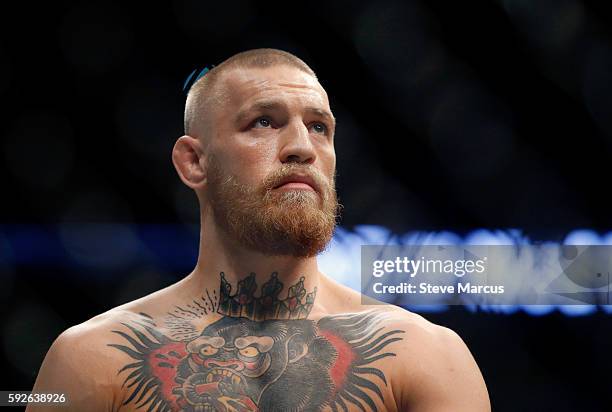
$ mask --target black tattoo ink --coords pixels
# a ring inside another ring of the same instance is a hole
[[[282,287],[275,274],[264,284],[259,298],[254,297],[256,286],[253,273],[240,282],[236,294],[231,295],[231,289],[223,277],[219,305],[208,303],[220,313],[236,313],[240,316],[224,316],[197,333],[191,321],[212,312],[204,310],[195,303],[186,307],[176,307],[165,322],[174,326],[171,337],[163,335],[148,315],[142,314],[143,320],[123,324],[130,332],[112,331],[126,340],[124,344],[108,344],[135,360],[120,369],[119,374],[127,374],[123,385],[129,394],[123,405],[133,402],[136,407],[148,411],[212,412],[253,411],[321,411],[326,408],[347,412],[350,403],[364,412],[377,410],[375,397],[384,402],[381,385],[388,385],[384,373],[372,364],[380,359],[396,356],[387,346],[401,339],[402,330],[387,330],[381,325],[386,315],[382,312],[374,311],[355,314],[326,316],[317,321],[297,318],[309,313],[316,290],[307,295],[303,286],[303,278],[289,290],[286,300],[277,299]],[[271,297],[273,305],[264,305],[263,298]],[[270,318],[275,314],[282,318]]]
[[[277,272],[273,272],[269,281],[263,284],[261,288],[261,296],[255,297],[257,286],[255,279],[255,272],[238,282],[236,294],[231,295],[232,287],[227,281],[223,272],[221,272],[220,299],[217,313],[232,317],[243,317],[258,321],[269,319],[305,319],[312,309],[317,291],[316,287],[311,293],[307,293],[304,287],[304,276],[297,283],[289,288],[285,299],[279,299],[279,295],[284,286],[277,276]]]

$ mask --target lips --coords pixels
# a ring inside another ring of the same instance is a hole
[[[283,178],[274,188],[275,189],[283,188],[292,189],[297,189],[319,191],[318,186],[315,182],[314,179],[309,176],[305,175],[292,174]]]

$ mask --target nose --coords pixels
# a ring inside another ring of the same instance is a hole
[[[316,152],[308,129],[301,120],[296,120],[288,125],[283,132],[281,140],[281,147],[279,155],[281,163],[295,163],[312,164],[316,159]]]

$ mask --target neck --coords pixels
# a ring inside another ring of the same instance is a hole
[[[307,297],[310,305],[298,307],[294,313],[276,314],[274,316],[290,318],[305,318],[310,310],[319,285],[320,277],[316,257],[302,258],[291,256],[267,256],[252,250],[246,249],[231,239],[215,224],[212,218],[203,216],[200,232],[200,242],[198,260],[195,268],[189,277],[189,287],[194,296],[201,295],[204,291],[215,292],[221,306],[223,299],[248,302],[250,298],[256,300],[270,296],[287,304],[306,305]],[[261,314],[245,315],[244,310],[233,305],[233,310],[221,307],[219,311],[228,316],[246,316],[261,320]],[[297,299],[290,300],[297,295]]]

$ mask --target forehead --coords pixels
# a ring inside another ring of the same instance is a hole
[[[278,65],[266,68],[233,68],[224,75],[221,83],[226,99],[227,105],[237,109],[261,99],[271,98],[284,100],[288,103],[295,102],[318,106],[329,110],[329,102],[326,92],[315,78],[297,68],[285,65]]]

